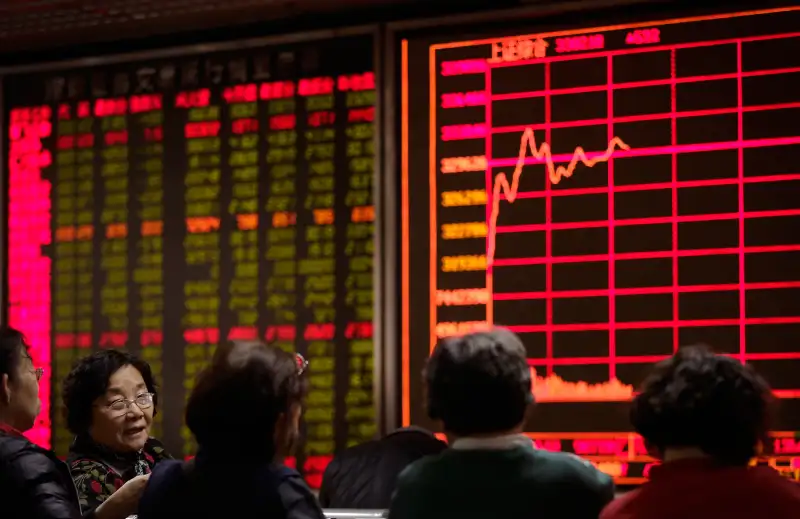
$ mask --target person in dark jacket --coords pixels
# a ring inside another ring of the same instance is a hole
[[[186,421],[199,446],[197,456],[188,462],[166,461],[156,466],[139,507],[137,519],[172,519],[180,517],[255,519],[325,519],[315,497],[298,472],[285,466],[284,459],[292,453],[299,436],[299,422],[308,384],[306,375],[308,364],[302,357],[259,343],[235,343],[218,347],[209,367],[200,374],[187,404]]]
[[[22,333],[10,327],[1,327],[0,332],[0,517],[6,519],[125,519],[134,509],[145,482],[131,482],[124,485],[109,499],[95,509],[82,511],[78,494],[67,465],[57,458],[53,452],[33,444],[24,437],[22,433],[32,427],[40,409],[38,393],[38,381],[43,375],[43,369],[35,367],[29,353],[27,341]]]
[[[575,455],[537,450],[529,437],[523,434],[526,413],[533,403],[530,371],[526,358],[526,350],[519,338],[507,329],[497,328],[460,337],[446,338],[438,344],[428,362],[425,373],[428,401],[427,410],[429,417],[442,423],[450,448],[437,455],[415,462],[401,474],[389,513],[389,519],[440,519],[444,517],[466,519],[502,518],[507,519],[597,519],[602,509],[615,496],[612,479]]]
[[[427,456],[438,454],[446,449],[447,445],[435,437],[430,431],[417,427],[406,427],[393,432],[381,439],[368,442],[348,448],[336,456],[326,469],[323,478],[319,498],[322,508],[345,509],[385,509],[389,507],[399,474],[411,463]]]
[[[38,382],[43,374],[43,369],[34,367],[25,338],[18,330],[4,326],[0,331],[0,516],[4,519],[79,519],[81,515],[77,494],[67,466],[50,451],[33,444],[22,434],[33,426],[40,409]]]

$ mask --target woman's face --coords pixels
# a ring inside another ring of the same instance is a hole
[[[38,379],[31,357],[25,349],[21,346],[15,375],[12,380],[7,374],[2,376],[3,392],[6,396],[8,408],[8,418],[9,424],[23,432],[32,428],[39,413],[41,405],[38,393],[39,392]]]
[[[117,452],[129,452],[142,450],[149,437],[149,432],[153,417],[154,406],[150,405],[143,409],[133,401],[149,392],[141,374],[135,367],[128,365],[116,371],[110,378],[106,393],[95,401],[93,409],[92,422],[89,432],[94,441]],[[118,407],[120,400],[126,404],[121,410],[115,410],[110,407],[116,403]]]

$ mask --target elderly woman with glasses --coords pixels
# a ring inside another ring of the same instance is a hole
[[[115,515],[122,517],[135,514],[139,499],[154,466],[161,460],[169,458],[160,442],[150,437],[150,428],[156,411],[157,391],[149,365],[128,353],[116,350],[103,350],[79,361],[64,381],[63,394],[67,425],[75,437],[67,460],[78,492],[81,505],[84,514],[101,506],[114,504]]]

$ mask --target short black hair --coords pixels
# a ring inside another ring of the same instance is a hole
[[[524,422],[526,410],[533,401],[530,369],[527,363],[525,347],[519,338],[509,330],[500,327],[459,337],[446,338],[437,345],[428,361],[425,372],[428,395],[428,414],[431,419],[442,420],[446,432],[462,436],[508,431]]]
[[[16,371],[23,354],[28,348],[27,340],[23,333],[16,329],[5,325],[0,327],[0,376],[7,374],[10,379],[14,379],[16,375]]]
[[[277,448],[273,440],[273,434],[280,414],[288,412],[293,404],[301,403],[307,392],[306,370],[300,370],[295,355],[259,342],[235,342],[221,345],[216,351],[210,365],[200,373],[186,407],[186,423],[201,448],[233,455],[271,459],[275,455]]]
[[[634,398],[631,413],[631,423],[648,445],[656,448],[662,453],[669,447],[690,447],[699,448],[719,464],[744,466],[756,455],[759,444],[767,439],[769,410],[773,398],[769,386],[753,369],[730,357],[714,354],[705,344],[682,348],[672,357],[657,364],[644,382],[640,393]]]
[[[63,381],[63,394],[62,398],[65,408],[66,427],[75,435],[81,435],[88,432],[92,419],[92,408],[96,399],[104,395],[108,388],[111,376],[125,366],[132,366],[138,370],[142,376],[148,391],[153,394],[154,410],[155,415],[158,398],[157,387],[149,364],[143,360],[125,351],[114,349],[108,349],[99,351],[77,361],[73,368]]]

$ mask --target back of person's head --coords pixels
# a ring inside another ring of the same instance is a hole
[[[498,434],[507,432],[522,426],[528,407],[532,404],[531,379],[524,346],[518,337],[508,330],[500,328],[442,340],[433,351],[425,370],[427,389],[427,409],[429,418],[442,421],[445,431],[456,436],[466,436]]]
[[[34,367],[28,349],[28,344],[24,335],[19,330],[3,325],[0,329],[0,410],[2,414],[0,420],[17,429],[24,432],[33,426],[40,409],[40,402],[38,396],[38,379],[42,376],[42,371]]]
[[[712,353],[707,347],[701,345],[681,348],[674,356],[658,364],[644,382],[640,393],[635,397],[631,411],[631,422],[648,446],[655,449],[658,456],[671,448],[697,448],[721,465],[746,465],[757,452],[759,444],[765,440],[768,428],[768,415],[772,394],[766,382],[749,367],[732,358]]]
[[[304,365],[298,365],[298,357],[279,349],[255,342],[237,342],[218,347],[209,367],[201,372],[187,404],[186,422],[201,448],[225,456],[230,454],[256,459],[271,459],[289,450],[297,438],[302,402],[307,390]]]

